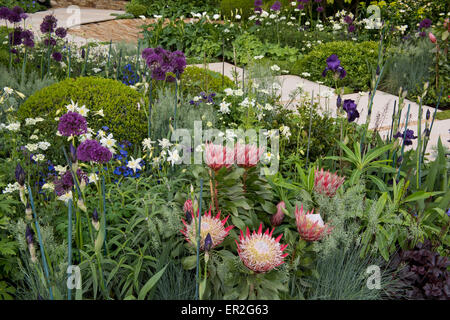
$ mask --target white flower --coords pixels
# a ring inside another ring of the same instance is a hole
[[[282,89],[280,85],[281,84],[275,83],[273,83],[272,86],[273,90],[281,90]]]
[[[229,105],[230,107],[231,103],[226,103],[228,102],[223,101],[220,105],[219,113],[220,112],[224,114],[229,114],[230,112]]]
[[[198,145],[195,149],[195,152],[203,152],[205,149],[205,145],[203,144]]]
[[[3,191],[3,194],[11,193],[15,191],[19,190],[20,186],[18,182],[16,182],[13,184],[9,183]]]
[[[287,138],[289,138],[291,135],[290,130],[291,129],[287,126],[282,125],[280,128],[281,133]]]
[[[72,99],[70,104],[66,106],[67,110],[67,111],[74,112],[76,111],[78,107],[77,103],[74,103]]]
[[[97,73],[101,71],[101,69],[99,68],[93,68],[92,71],[93,69],[94,73]]]
[[[173,145],[172,144],[168,139],[164,138],[161,140],[160,141],[158,138],[159,144],[163,149],[166,149]]]
[[[14,122],[16,123],[11,123],[8,125],[4,127],[10,131],[16,132],[19,131],[21,126],[19,122]]]
[[[298,4],[295,2],[291,2],[291,6],[296,6]]]
[[[25,145],[25,147],[28,151],[33,152],[37,150],[38,150],[38,144],[29,144]]]
[[[145,20],[146,19],[145,15],[140,15],[139,18],[142,18],[140,19]]]
[[[30,140],[37,140],[40,138],[36,135],[31,135],[30,138]]]
[[[261,14],[261,17],[264,18],[265,18],[269,16],[269,13],[263,10]]]
[[[42,151],[46,151],[49,148],[51,144],[49,142],[45,141],[42,141],[37,143],[39,149],[44,150]]]
[[[138,168],[140,171],[141,167],[139,163],[143,160],[140,158],[134,159],[131,155],[131,159],[133,160],[128,161],[127,167],[132,169],[135,173]]]
[[[175,149],[172,151],[168,150],[169,156],[167,159],[168,162],[171,162],[171,165],[178,164],[180,162],[181,158],[178,153],[178,151],[179,150]]]
[[[303,72],[301,75],[306,78],[311,76],[311,74],[307,72]]]
[[[269,18],[272,19],[274,19],[278,16],[274,14],[270,14]]]
[[[8,87],[4,87],[3,89],[4,91],[7,95],[11,95],[14,91],[14,90]]]
[[[236,89],[238,90],[234,90],[233,93],[235,96],[243,96],[244,93],[242,89]]]
[[[54,189],[55,188],[53,183],[45,183],[42,187],[42,189],[46,190],[53,191]]]
[[[143,147],[143,149],[144,151],[149,150],[149,151],[153,149],[152,144],[156,143],[154,142],[156,141],[153,141],[149,138],[145,138],[142,143]]]
[[[94,183],[98,181],[98,175],[95,173],[91,173],[88,177],[88,183]]]
[[[100,111],[95,112],[95,115],[100,115],[98,116],[104,117],[104,114],[103,109],[98,110]]]
[[[264,55],[260,55],[258,56],[254,56],[255,61],[256,60],[259,60],[264,58]]]
[[[81,115],[85,117],[86,117],[89,111],[89,108],[88,110],[84,104],[82,107],[77,108],[77,112]]]
[[[225,88],[227,89],[224,89],[225,94],[228,96],[233,95],[233,89],[229,88]]]
[[[196,95],[193,99],[194,102],[199,102],[197,101],[201,100],[201,97],[197,96]]]
[[[34,125],[39,122],[44,121],[44,119],[42,118],[26,118],[25,121],[25,125],[29,126],[30,125]]]
[[[220,17],[220,15],[218,14],[214,14],[213,17],[214,20],[218,20]]]
[[[238,13],[235,17],[237,20],[241,19],[241,17]]]
[[[32,158],[34,161],[39,162],[43,161],[45,160],[45,156],[42,154],[36,154],[38,155],[33,155]]]
[[[111,150],[112,149],[115,147],[116,140],[114,139],[112,134],[110,134],[106,137],[101,138],[100,143],[105,147],[106,147]]]
[[[278,65],[274,65],[269,68],[273,71],[280,71],[280,67]]]
[[[264,107],[264,109],[268,111],[272,111],[273,110],[273,106],[271,104],[267,103],[266,103]]]
[[[55,171],[58,172],[59,176],[60,175],[64,174],[67,170],[67,166],[64,166],[58,165],[54,167]]]
[[[66,203],[68,203],[69,200],[72,200],[72,191],[68,191],[68,192],[58,197],[58,200],[63,201]]]

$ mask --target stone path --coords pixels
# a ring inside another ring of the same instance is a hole
[[[154,23],[157,19],[121,19],[117,20],[110,14],[121,14],[125,11],[112,10],[92,9],[85,8],[79,9],[70,7],[66,8],[58,8],[30,15],[26,22],[36,33],[40,34],[39,27],[43,17],[49,14],[54,14],[58,20],[58,26],[69,28],[68,39],[82,45],[92,39],[98,41],[118,41],[137,42],[142,25]],[[290,101],[290,94],[301,85],[308,100],[314,92],[314,100],[320,103],[322,112],[326,111],[336,116],[336,102],[337,96],[333,93],[333,89],[315,82],[292,75],[281,75],[276,77],[281,86],[279,93],[282,102],[286,104]],[[369,128],[378,130],[382,136],[388,134],[391,125],[394,102],[398,101],[398,97],[378,90],[374,97],[372,113]],[[427,151],[431,152],[440,137],[444,145],[450,148],[450,132],[450,119],[441,121],[435,121]],[[357,102],[360,115],[356,122],[361,125],[366,122],[368,110],[368,92],[345,95],[341,99],[352,99]],[[245,70],[227,63],[211,63],[207,67],[211,70],[221,73],[224,67],[224,74],[233,80],[236,72],[238,81],[242,82],[243,74],[246,79]],[[418,105],[414,102],[406,100],[406,105],[403,111],[400,127],[404,126],[404,117],[409,103],[411,105],[409,127],[417,133]],[[423,119],[427,110],[434,112],[433,108],[423,106]],[[415,139],[413,146],[417,143]],[[202,67],[204,65],[196,65]]]

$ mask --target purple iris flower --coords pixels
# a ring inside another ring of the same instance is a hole
[[[406,132],[400,133],[402,132],[396,132],[398,133],[393,136],[395,138],[400,138],[404,139],[404,144],[407,145],[412,145],[412,140],[417,138],[417,136],[414,136],[414,131],[410,129],[406,129]]]
[[[331,71],[335,73],[335,74],[339,74],[339,76],[342,80],[346,75],[346,70],[339,64],[341,63],[337,55],[333,54],[327,58],[326,63],[327,61],[327,66],[324,70],[322,74],[323,77],[325,77],[328,71]]]
[[[62,54],[60,52],[56,52],[56,51],[52,53],[52,57],[55,61],[59,62],[62,61]]]
[[[321,7],[317,7],[316,11],[319,12],[319,13],[324,11],[324,8],[320,6]]]
[[[343,109],[346,113],[347,111],[348,122],[352,122],[355,121],[356,118],[359,118],[359,113],[357,110],[357,106],[354,100],[349,99],[345,99],[343,103]]]
[[[350,24],[348,27],[348,31],[349,33],[353,33],[356,29],[355,25],[354,24]]]
[[[348,15],[344,17],[344,22],[348,24],[352,24],[353,23],[353,19],[349,16]]]
[[[419,27],[421,29],[426,29],[431,27],[432,23],[432,21],[430,19],[426,18],[420,22]]]

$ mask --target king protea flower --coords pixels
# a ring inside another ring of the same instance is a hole
[[[245,144],[245,145],[237,143],[235,147],[236,161],[238,166],[246,168],[250,168],[256,166],[260,160],[261,156],[264,152],[264,148],[259,148],[253,144]]]
[[[213,217],[211,214],[211,207],[209,212],[205,212],[201,219],[201,230],[200,249],[203,250],[205,249],[205,240],[209,233],[208,245],[209,249],[211,249],[217,246],[222,243],[225,238],[229,233],[234,226],[225,227],[225,225],[229,217],[229,216],[222,220],[220,219],[221,211],[218,212],[217,216]],[[196,217],[191,213],[192,218],[190,224],[183,219],[181,220],[186,227],[181,231],[185,236],[187,241],[191,243],[195,246],[197,245],[197,238],[199,216],[198,212]],[[210,241],[213,243],[209,244],[209,242]]]
[[[282,236],[282,234],[277,237],[276,239],[272,237],[273,229],[270,233],[268,228],[265,233],[262,233],[262,223],[261,223],[257,233],[255,230],[251,235],[248,227],[247,227],[245,236],[241,229],[240,233],[239,244],[236,240],[239,255],[245,266],[254,272],[261,273],[267,272],[284,263],[284,258],[289,254],[282,254],[287,245],[281,245],[279,242]]]
[[[286,202],[282,201],[281,202],[277,204],[277,212],[273,215],[272,215],[270,219],[272,226],[274,226],[275,227],[280,225],[281,224],[285,214],[284,215],[283,209],[285,209],[286,208],[285,203]]]
[[[191,199],[187,199],[184,204],[183,208],[183,212],[186,213],[190,213],[192,216],[193,212],[193,204]]]
[[[329,224],[324,224],[320,214],[314,214],[314,208],[311,212],[307,211],[306,214],[303,209],[303,204],[299,210],[297,205],[296,208],[295,213],[297,228],[299,233],[302,238],[308,241],[314,241],[321,240],[323,237],[331,232],[332,228],[327,225]]]
[[[229,168],[234,162],[234,152],[225,146],[213,144],[214,143],[207,143],[205,146],[205,162],[209,167],[215,171],[219,170],[223,167]]]
[[[346,179],[328,171],[324,172],[323,167],[320,171],[318,170],[315,171],[314,190],[318,193],[326,195],[329,197],[333,197],[336,193],[337,189],[342,185],[345,180]]]

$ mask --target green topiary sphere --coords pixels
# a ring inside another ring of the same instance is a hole
[[[56,135],[58,122],[54,119],[67,112],[66,106],[72,101],[80,107],[84,105],[90,110],[87,116],[88,126],[95,131],[106,125],[117,141],[127,140],[138,145],[147,135],[147,117],[144,110],[144,104],[140,94],[133,89],[115,80],[93,77],[82,77],[75,79],[68,79],[39,90],[27,99],[25,103],[18,109],[18,118],[22,121],[28,118],[43,117],[45,121],[38,123],[33,129],[37,128],[47,141],[51,143],[54,151],[59,152],[60,147],[66,140]],[[102,109],[104,117],[94,114]],[[139,103],[142,108],[137,108]]]
[[[202,68],[193,66],[188,66],[185,70],[182,76],[184,90],[193,95],[198,95],[202,90],[209,93],[214,92],[216,93],[221,92],[226,88],[234,88],[235,86],[234,82],[226,76],[224,77],[222,86],[222,74],[217,72]]]

